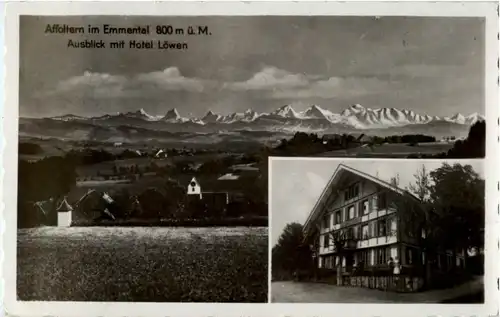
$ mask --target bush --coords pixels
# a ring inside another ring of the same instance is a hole
[[[42,147],[41,149],[40,145],[32,143],[19,143],[19,148],[18,150],[20,155],[35,155],[43,152]]]

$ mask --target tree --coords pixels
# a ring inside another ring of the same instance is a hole
[[[415,179],[415,183],[411,183],[409,186],[409,190],[415,194],[420,200],[424,201],[428,196],[430,189],[430,177],[425,167],[425,165],[422,165],[422,168],[418,170],[416,174],[414,174]]]
[[[391,178],[390,182],[391,184],[392,185],[396,187],[400,186],[399,185],[400,179],[399,174],[396,174],[396,176]]]
[[[484,217],[484,181],[475,173],[470,165],[462,165],[458,164],[450,165],[445,163],[440,168],[428,173],[424,165],[415,175],[415,182],[409,185],[409,190],[415,194],[417,199],[397,199],[398,208],[406,211],[401,216],[400,222],[416,228],[416,236],[426,255],[423,265],[427,284],[431,280],[430,264],[437,260],[434,256],[438,251],[451,250],[455,259],[457,250],[466,250],[472,247],[481,247],[484,243],[483,239]],[[410,231],[410,227],[405,229],[406,233]]]
[[[470,165],[465,165],[457,164],[451,165],[444,163],[441,167],[435,170],[430,173],[433,183],[430,189],[430,199],[434,208],[442,221],[440,223],[444,232],[443,239],[444,246],[451,249],[454,254],[458,250],[467,250],[472,247],[476,247],[481,248],[484,243],[484,238],[483,233],[485,217],[484,206],[485,197],[484,186],[484,180],[474,171]]]
[[[424,281],[424,287],[426,287],[431,279],[430,263],[434,259],[431,259],[432,255],[436,253],[439,239],[438,237],[441,233],[439,229],[438,220],[429,201],[429,197],[431,182],[430,176],[425,166],[424,164],[414,175],[415,183],[410,183],[407,190],[415,195],[417,200],[410,197],[402,196],[398,201],[398,207],[406,211],[400,215],[401,219],[400,223],[410,227],[405,230],[406,232],[413,231],[414,238],[418,240],[424,254],[424,262],[422,265],[425,276]]]
[[[463,141],[459,140],[455,142],[453,148],[446,153],[446,157],[455,158],[483,158],[485,155],[486,128],[485,121],[479,121],[470,127],[468,137]]]
[[[306,243],[304,243],[303,226],[298,223],[288,223],[285,227],[276,244],[272,250],[272,264],[273,275],[276,276],[282,274],[291,275],[300,270],[309,268],[311,263],[312,258],[311,251]]]
[[[348,251],[347,244],[355,238],[348,235],[346,230],[336,230],[331,232],[330,232],[329,236],[332,243],[334,247],[335,253],[338,258],[337,267],[336,277],[337,281],[337,285],[342,285],[342,266],[343,258],[347,255]]]

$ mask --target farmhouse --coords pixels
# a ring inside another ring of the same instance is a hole
[[[229,204],[229,192],[225,191],[212,191],[205,189],[204,191],[197,179],[194,176],[187,187],[187,193],[189,201],[200,201],[206,204],[208,210],[210,214],[224,214],[227,209],[227,205]]]
[[[349,285],[387,289],[393,287],[389,283],[396,273],[400,278],[399,284],[393,286],[400,291],[415,291],[423,287],[423,276],[416,273],[422,265],[426,255],[421,245],[424,231],[417,221],[407,221],[411,208],[421,208],[421,201],[411,193],[378,178],[341,164],[337,168],[308,217],[304,226],[304,235],[313,252],[317,268],[329,270],[335,273],[338,282]],[[454,260],[450,252],[437,256],[436,268],[442,270],[455,266],[464,267],[464,253],[459,253]]]

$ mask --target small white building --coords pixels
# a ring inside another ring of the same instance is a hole
[[[187,193],[187,195],[199,195],[200,199],[202,198],[201,187],[198,181],[197,181],[195,177],[193,177],[188,186]]]
[[[72,213],[73,209],[69,203],[67,201],[65,196],[63,200],[57,209],[57,226],[60,227],[69,227],[71,226],[72,218]]]

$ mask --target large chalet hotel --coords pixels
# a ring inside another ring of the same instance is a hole
[[[423,232],[417,221],[410,221],[409,208],[417,208],[421,205],[419,199],[407,191],[387,182],[342,164],[335,171],[307,219],[304,228],[304,234],[313,248],[317,267],[324,269],[341,269],[342,275],[356,276],[356,272],[364,271],[363,275],[372,275],[374,271],[385,271],[387,275],[392,275],[392,269],[388,263],[396,263],[401,270],[401,274],[410,272],[421,264],[425,255],[421,247],[422,236]],[[464,256],[458,256],[454,262],[450,254],[445,253],[438,256],[437,266],[444,268],[454,265],[458,267],[463,266]],[[336,249],[337,245],[343,246],[341,254]]]

